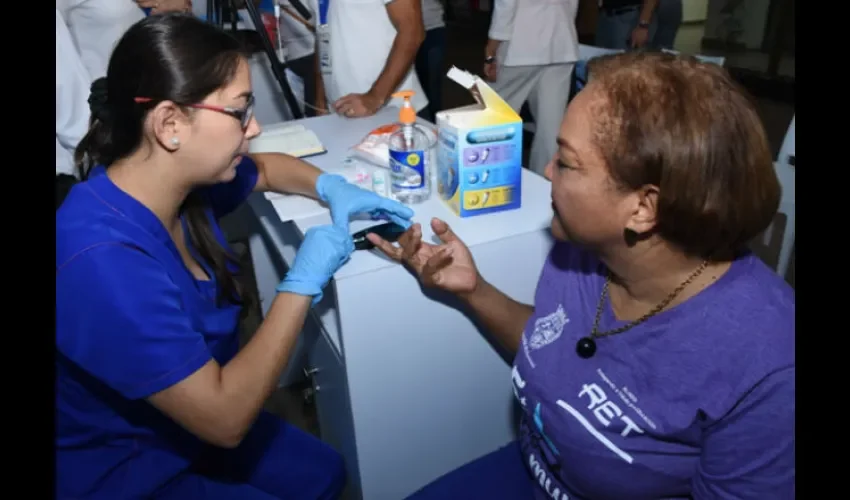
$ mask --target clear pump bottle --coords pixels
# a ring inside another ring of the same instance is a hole
[[[416,127],[416,113],[411,104],[410,99],[414,94],[413,90],[394,93],[392,97],[403,98],[404,102],[399,114],[400,129],[391,135],[389,141],[389,150],[391,173],[391,190],[393,197],[402,203],[409,204],[421,203],[429,198],[431,189],[430,160],[428,153],[429,145],[429,139],[425,133]]]

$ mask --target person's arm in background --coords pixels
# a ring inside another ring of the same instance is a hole
[[[350,94],[343,97],[333,104],[337,113],[350,117],[359,117],[373,115],[388,101],[394,91],[401,83],[412,66],[419,48],[425,37],[425,33],[421,10],[421,0],[384,0],[390,20],[397,32],[388,57],[384,67],[368,92],[364,94]]]
[[[639,48],[645,46],[649,40],[649,30],[655,10],[658,4],[659,0],[643,0],[639,16],[639,23],[632,32],[631,39],[631,46],[634,48]]]
[[[485,50],[484,76],[491,81],[495,81],[498,74],[498,62],[496,59],[498,49],[502,41],[509,41],[513,33],[515,12],[517,5],[517,0],[495,0],[493,7],[493,12],[490,27],[488,33],[488,39]]]
[[[155,14],[169,12],[191,12],[192,4],[190,0],[135,0],[141,9],[149,9],[145,13]]]

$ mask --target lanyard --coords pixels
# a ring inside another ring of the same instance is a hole
[[[145,16],[149,16],[151,13],[152,8],[142,8],[143,12],[144,12]]]
[[[318,0],[319,12],[319,25],[327,25],[327,15],[328,13],[330,0]]]

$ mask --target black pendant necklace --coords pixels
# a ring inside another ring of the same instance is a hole
[[[597,307],[594,323],[590,335],[579,339],[576,345],[576,351],[579,357],[586,359],[590,358],[597,352],[597,344],[595,339],[621,333],[643,322],[658,313],[666,307],[697,277],[706,269],[709,261],[704,261],[691,276],[690,276],[678,287],[653,309],[639,318],[625,325],[619,327],[615,329],[603,332],[598,331],[605,300],[608,294],[611,277],[610,273],[608,273]]]
[[[588,359],[594,355],[597,347],[594,339],[590,337],[582,337],[577,343],[576,347],[576,351],[579,356],[584,359]]]

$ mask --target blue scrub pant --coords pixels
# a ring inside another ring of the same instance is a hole
[[[304,432],[269,413],[263,411],[240,446],[232,450],[216,449],[204,457],[204,464],[196,471],[188,472],[172,481],[155,496],[160,499],[188,500],[193,499],[216,500],[331,500],[339,497],[345,485],[346,476],[342,457],[329,446],[313,436]]]
[[[443,500],[489,498],[496,499],[529,500],[535,498],[534,492],[537,487],[523,463],[523,456],[518,442],[514,441],[506,446],[473,461],[439,478],[407,498],[407,500]]]

